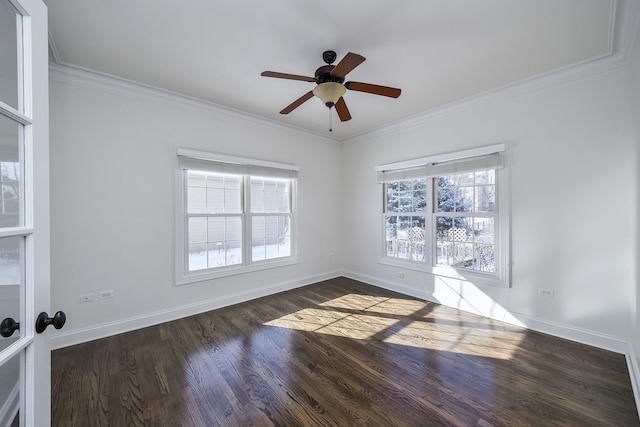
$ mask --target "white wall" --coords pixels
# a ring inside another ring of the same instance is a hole
[[[54,69],[51,84],[51,135],[52,311],[65,310],[68,324],[54,337],[54,347],[164,320],[171,317],[312,282],[338,273],[341,260],[339,194],[340,184],[340,145],[323,138],[231,116],[161,104],[135,96],[125,96],[96,87],[73,83],[74,78]],[[174,286],[174,164],[176,146],[300,165],[298,200],[299,264],[182,286]],[[77,295],[111,289],[116,292],[113,298],[79,304]]]
[[[151,101],[80,83],[59,71],[51,74],[51,110],[52,311],[66,310],[69,323],[54,335],[54,346],[66,345],[185,314],[311,282],[344,272],[358,279],[563,336],[622,351],[622,343],[637,335],[637,298],[637,207],[638,141],[629,118],[629,71],[623,70],[430,121],[404,131],[346,142],[342,147],[323,138],[224,115]],[[381,237],[380,192],[373,169],[376,165],[497,143],[506,143],[511,187],[512,285],[510,289],[439,280],[430,275],[409,270],[397,279],[398,268],[378,264]],[[177,146],[297,164],[301,167],[299,186],[299,264],[291,266],[178,287],[174,286],[174,154]],[[79,305],[78,294],[114,289],[115,297]],[[554,298],[539,296],[538,287],[554,289]]]
[[[636,218],[634,214],[637,190],[636,139],[632,139],[628,115],[628,72],[624,70],[486,106],[478,109],[428,121],[414,128],[391,134],[361,138],[345,144],[343,151],[343,180],[348,184],[343,195],[344,214],[343,224],[345,267],[350,276],[490,316],[520,322],[531,327],[621,351],[630,334],[630,289],[636,279],[634,275]],[[506,142],[510,183],[512,287],[508,289],[461,282],[439,280],[428,274],[407,270],[403,278],[397,278],[400,269],[377,263],[381,252],[381,187],[376,182],[374,169],[377,165],[487,145]],[[539,296],[539,287],[554,289],[555,297]]]

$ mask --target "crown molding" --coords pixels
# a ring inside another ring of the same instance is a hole
[[[620,53],[629,64],[635,45],[636,39],[636,35],[640,27],[640,0],[617,0],[614,27],[614,31],[618,34],[614,34],[615,40],[614,50]]]
[[[497,88],[413,115],[376,129],[343,140],[344,143],[367,141],[403,132],[454,115],[479,109],[500,102],[565,85],[612,72],[629,68],[634,46],[636,33],[640,24],[640,0],[611,0],[611,20],[608,52],[600,56],[549,72],[544,73]]]
[[[340,142],[322,135],[236,110],[196,98],[137,82],[62,62],[49,62],[49,76],[50,80],[73,85],[92,88],[119,95],[191,113],[203,114],[225,122],[230,122],[245,127],[283,131],[307,138],[314,138],[322,142],[335,143]]]
[[[253,115],[189,96],[66,63],[61,61],[50,33],[49,44],[53,62],[49,65],[50,79],[61,82],[94,88],[192,113],[209,115],[219,120],[260,129],[269,129],[288,132],[299,136],[312,137],[322,142],[343,143],[366,141],[399,133],[454,115],[479,109],[496,103],[569,84],[619,70],[628,69],[633,51],[637,31],[640,24],[640,0],[611,0],[611,21],[608,52],[601,56],[546,73],[522,80],[437,107],[360,134],[340,139]]]
[[[60,63],[62,62],[57,48],[54,42],[50,29],[48,31],[48,40],[50,59],[52,61],[55,63]]]
[[[619,54],[593,60],[553,72],[540,75],[508,85],[504,86],[438,107],[392,123],[385,126],[353,137],[342,141],[348,143],[379,138],[395,134],[426,125],[431,122],[462,113],[479,109],[496,103],[565,85],[585,79],[618,70],[628,68],[628,60]]]

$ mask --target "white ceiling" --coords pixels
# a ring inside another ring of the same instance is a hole
[[[615,0],[379,0],[326,0],[319,2],[296,0],[249,1],[242,0],[44,0],[49,8],[50,39],[54,62],[85,69],[156,87],[340,140],[348,139],[473,96],[610,54],[613,46]],[[322,63],[322,51],[336,50],[339,61],[349,50],[368,58],[345,79],[402,88],[402,96],[393,99],[349,90],[344,98],[354,119],[340,123],[334,113],[332,134],[328,132],[329,114],[319,99],[313,98],[288,115],[279,115],[280,110],[314,87],[315,83],[260,77],[264,70],[311,76]]]

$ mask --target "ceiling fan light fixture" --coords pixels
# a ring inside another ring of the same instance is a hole
[[[315,77],[291,74],[272,71],[263,71],[261,76],[317,83],[315,88],[307,92],[280,111],[280,114],[288,114],[315,96],[319,98],[328,107],[330,118],[332,113],[331,109],[335,107],[335,111],[342,122],[351,120],[351,115],[343,97],[347,90],[362,92],[394,98],[400,97],[401,90],[397,88],[352,81],[345,82],[345,76],[362,63],[366,59],[361,55],[350,52],[336,65],[332,65],[336,57],[335,51],[324,51],[323,59],[327,65],[319,67],[315,72]]]
[[[334,106],[338,101],[346,92],[346,88],[343,84],[335,82],[325,82],[317,85],[313,90],[313,94],[322,100],[325,105],[330,108]]]

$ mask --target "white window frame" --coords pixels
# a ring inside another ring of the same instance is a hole
[[[297,178],[299,166],[288,164],[182,148],[177,148],[176,153],[175,180],[176,207],[175,212],[175,285],[181,285],[235,275],[260,270],[296,264],[297,260]],[[186,170],[180,164],[181,158],[203,164],[212,163],[219,165],[228,165],[230,173],[242,176],[243,209],[241,214],[243,225],[243,248],[242,263],[238,264],[194,271],[188,271],[187,213],[186,208],[187,199],[186,184]],[[250,176],[261,177],[278,176],[279,172],[287,175],[291,182],[290,219],[290,255],[266,260],[252,261],[252,241],[251,236],[252,216],[271,215],[251,212],[249,189]]]
[[[431,183],[427,182],[427,196],[430,202],[425,213],[425,261],[417,261],[388,256],[386,254],[386,240],[384,202],[383,190],[385,181],[389,182],[391,177],[395,180],[406,180],[429,176],[429,168],[438,164],[461,161],[496,154],[505,155],[505,144],[497,144],[489,146],[415,159],[377,166],[375,168],[381,188],[379,192],[381,198],[379,206],[383,207],[380,212],[380,254],[379,263],[400,268],[419,271],[439,276],[467,281],[475,284],[510,287],[510,261],[509,186],[508,169],[506,164],[500,168],[496,168],[496,203],[498,207],[497,220],[495,231],[495,253],[496,271],[492,273],[483,272],[448,266],[435,265],[436,238],[435,225],[437,212],[433,210],[434,196],[434,189]],[[435,181],[435,176],[428,178],[431,182]]]

